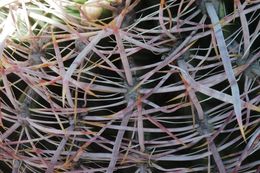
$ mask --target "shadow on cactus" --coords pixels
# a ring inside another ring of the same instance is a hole
[[[1,23],[0,50],[0,172],[40,172],[50,173],[55,172],[82,173],[89,172],[134,172],[138,173],[161,172],[227,172],[240,173],[259,172],[259,123],[260,102],[259,59],[260,55],[258,43],[259,33],[259,3],[255,1],[228,1],[196,0],[190,1],[160,0],[109,0],[39,1],[16,1],[0,2],[0,19]]]

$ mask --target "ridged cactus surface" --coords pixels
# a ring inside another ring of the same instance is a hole
[[[232,1],[212,0],[76,0],[1,0],[0,6],[0,172],[9,173],[59,173],[63,172],[70,173],[112,172],[125,173],[154,173],[158,172],[181,173],[189,172],[250,173],[260,172],[259,148],[260,130],[259,124],[260,116],[260,51],[259,47],[260,15],[260,0],[236,0]]]

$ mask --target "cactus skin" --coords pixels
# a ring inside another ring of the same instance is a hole
[[[76,0],[72,1],[56,0],[58,1],[21,1],[0,2],[0,34],[0,172],[50,173],[55,172],[138,172],[142,173],[159,172],[255,172],[259,171],[259,161],[256,153],[259,149],[259,115],[260,109],[259,46],[255,46],[259,35],[259,4],[254,1],[234,1],[230,2],[207,0],[184,1],[164,0],[86,1]],[[90,3],[97,3],[98,14],[91,18],[85,8]],[[209,6],[214,8],[218,22],[214,21]],[[228,57],[228,66],[223,57],[223,50]],[[238,87],[239,93],[234,94],[234,85]],[[234,80],[230,80],[230,71]],[[221,39],[217,36],[222,33]]]

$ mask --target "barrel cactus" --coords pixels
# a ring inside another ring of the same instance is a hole
[[[259,114],[260,110],[260,53],[259,49],[260,5],[258,0],[230,1],[216,0],[78,0],[10,0],[0,2],[0,75],[0,170],[5,173],[68,172],[68,173],[113,172],[134,172],[138,173],[161,172],[190,172],[251,173],[260,172],[259,152],[260,144]]]

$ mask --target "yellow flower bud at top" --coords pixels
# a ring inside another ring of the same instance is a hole
[[[104,10],[110,10],[112,9],[108,8],[111,4],[111,6],[122,4],[122,0],[88,0],[82,5],[80,9],[81,13],[80,14],[82,18],[81,24],[87,24],[88,22],[92,22],[99,19],[104,12]],[[113,10],[112,13],[114,12]]]
[[[81,7],[81,10],[83,17],[86,17],[88,21],[93,21],[98,19],[101,15],[103,11],[104,6],[107,6],[111,4],[106,0],[88,0],[88,1],[84,3]]]

